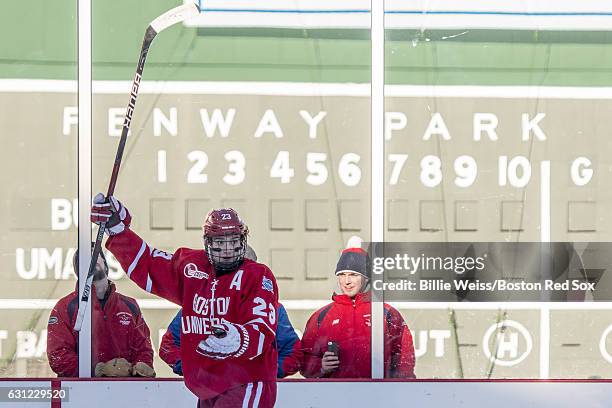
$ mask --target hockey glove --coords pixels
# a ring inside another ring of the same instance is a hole
[[[91,211],[91,221],[96,224],[100,225],[102,222],[106,222],[105,232],[111,236],[119,234],[129,227],[131,222],[131,216],[128,210],[122,204],[122,203],[112,196],[106,199],[102,193],[98,193],[93,200],[93,205]]]
[[[130,377],[132,370],[132,364],[124,358],[115,358],[105,363],[101,362],[96,365],[95,370],[95,377]]]
[[[147,364],[143,362],[137,362],[132,368],[132,375],[136,377],[148,377],[152,378],[156,376],[154,369]]]
[[[225,359],[229,357],[239,357],[246,351],[249,345],[249,336],[247,330],[241,325],[223,321],[222,328],[226,333],[223,337],[218,330],[216,335],[211,334],[204,340],[200,341],[197,350],[198,353],[204,356],[215,359]]]

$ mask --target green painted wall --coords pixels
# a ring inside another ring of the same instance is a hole
[[[553,32],[470,30],[465,31],[415,30],[396,30],[387,32],[386,81],[393,84],[428,84],[612,86],[612,34],[607,32]],[[172,80],[338,82],[368,83],[370,76],[370,51],[369,32],[362,30],[220,29],[196,29],[177,26],[169,29],[157,38],[151,49],[144,77],[151,80]],[[34,0],[26,6],[22,2],[4,1],[0,15],[0,34],[6,41],[0,42],[0,78],[31,78],[76,79],[77,19],[76,2]],[[134,0],[93,1],[93,44],[94,78],[102,80],[128,80],[132,78],[145,27],[154,18],[166,10],[180,3],[176,0],[154,0],[145,2]]]
[[[77,42],[76,7],[76,1],[60,0],[49,1],[41,0],[23,1],[5,0],[0,7],[0,71],[0,78],[31,78],[76,79]]]
[[[610,72],[612,65],[612,32],[550,32],[478,30],[430,31],[400,30],[388,34],[386,65],[387,83],[474,85],[535,85],[558,86],[610,86],[612,79]]]

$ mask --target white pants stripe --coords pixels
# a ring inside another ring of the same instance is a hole
[[[263,387],[263,383],[261,382],[257,382],[257,385],[256,392],[253,404],[253,408],[257,408],[259,407],[259,403],[262,392]]]
[[[243,401],[242,408],[258,408],[263,388],[263,382],[257,382],[255,386],[255,394],[253,404],[249,403],[251,396],[253,388],[253,383],[248,383],[245,393]]]
[[[243,401],[242,408],[249,408],[249,401],[250,399],[253,386],[253,383],[248,383],[247,387]]]

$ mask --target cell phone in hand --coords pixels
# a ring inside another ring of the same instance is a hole
[[[329,341],[327,344],[327,351],[330,352],[331,352],[337,356],[339,355],[339,348],[338,343],[337,343],[333,341]]]

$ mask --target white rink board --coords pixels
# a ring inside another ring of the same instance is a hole
[[[127,408],[146,407],[155,408],[170,407],[174,408],[185,407],[197,407],[197,398],[187,389],[182,381],[62,381],[62,386],[70,389],[70,402],[62,402],[62,408],[100,407],[109,408]],[[94,401],[100,401],[99,405]]]
[[[419,407],[472,406],[494,406],[498,408],[514,408],[518,406],[568,408],[579,406],[594,408],[612,407],[612,382],[479,382],[475,381],[461,382],[455,381],[439,382],[315,382],[299,381],[279,381],[277,407],[303,408],[346,407],[378,407],[382,404],[386,408],[413,406]],[[196,407],[196,399],[180,381],[62,381],[61,386],[69,389],[70,395],[69,401],[63,401],[60,407],[117,408],[132,408],[137,407],[162,408]],[[49,386],[50,382],[0,381],[0,387]],[[0,405],[10,407],[20,406],[37,408],[51,406],[47,403],[13,403]]]
[[[575,408],[579,406],[594,408],[612,407],[612,383],[565,383],[507,382],[385,382],[312,383],[303,384],[293,382],[279,384],[279,394],[276,407],[352,407],[366,407],[403,408],[408,406],[415,407],[472,407],[493,406],[497,408],[535,407]]]

